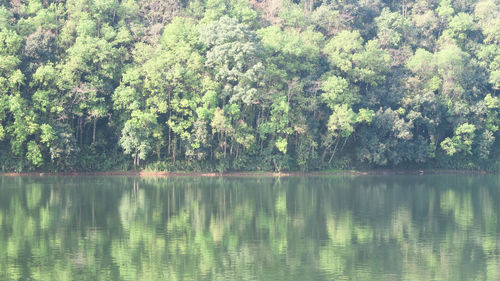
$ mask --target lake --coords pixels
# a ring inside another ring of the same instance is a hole
[[[212,178],[194,177],[144,178],[119,176],[101,177],[0,177],[0,280],[500,280],[500,177],[496,175],[427,175],[399,176],[336,176],[265,178]]]

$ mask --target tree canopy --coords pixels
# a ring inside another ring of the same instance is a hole
[[[65,0],[56,2],[37,0],[0,1],[0,167],[1,171],[143,169],[217,171],[240,170],[310,170],[383,167],[394,168],[445,168],[500,169],[499,125],[500,55],[500,6],[497,1],[413,0],[402,1],[244,0],[139,0],[113,1]]]

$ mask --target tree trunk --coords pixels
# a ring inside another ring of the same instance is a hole
[[[176,158],[176,153],[177,143],[176,139],[173,143],[173,152],[172,150],[173,156],[173,164],[175,164]]]
[[[224,138],[224,144],[223,142],[224,150],[224,158],[226,158],[227,144],[227,135],[225,135]]]
[[[134,155],[133,160],[133,164],[134,172],[136,170],[137,162],[137,151]]]
[[[80,146],[84,145],[83,144],[83,122],[81,117],[79,117],[80,137]]]
[[[115,4],[116,6],[116,1],[113,1],[113,11],[112,24],[116,23],[115,22],[116,11],[116,7]]]
[[[92,143],[96,142],[95,141],[96,135],[96,126],[97,118],[94,118],[93,123],[93,134]]]
[[[168,148],[167,155],[170,155],[171,145],[171,129],[169,125],[168,132]]]
[[[336,142],[336,144],[333,151],[331,156],[328,162],[329,165],[333,159],[334,156],[336,152],[338,145],[340,141],[340,138],[338,138]]]
[[[327,146],[323,152],[321,158],[321,162],[324,162],[324,160],[326,156],[327,153],[331,147],[333,143],[333,142]]]
[[[79,117],[77,120],[77,125],[76,127],[75,138],[77,142],[79,139]]]

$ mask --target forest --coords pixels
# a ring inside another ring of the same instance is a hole
[[[137,169],[161,171],[304,171],[348,169],[477,169],[500,170],[500,115],[500,2],[491,0],[150,0],[0,0],[0,171],[104,171]]]

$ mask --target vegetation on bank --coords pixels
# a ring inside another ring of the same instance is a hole
[[[82,171],[127,170],[134,167],[148,170],[229,171],[304,171],[358,168],[440,168],[500,170],[499,119],[500,59],[500,5],[494,0],[323,1],[299,0],[181,0],[71,0],[54,2],[43,0],[0,0],[0,171]]]

